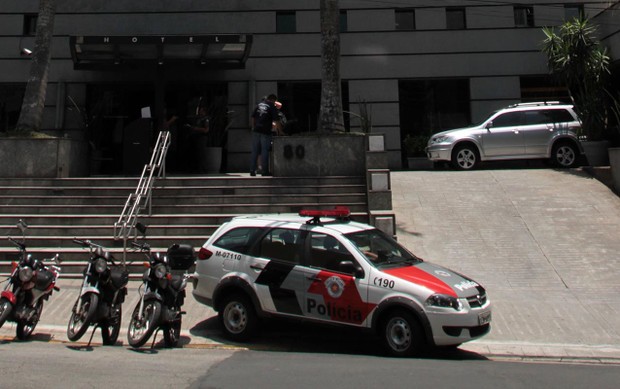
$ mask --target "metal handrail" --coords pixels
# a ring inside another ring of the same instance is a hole
[[[152,215],[152,190],[155,179],[165,177],[165,159],[171,140],[171,136],[169,131],[160,131],[149,163],[144,166],[138,185],[135,191],[129,195],[119,218],[114,224],[114,240],[123,239],[123,255],[122,262],[124,267],[126,262],[127,241],[135,230],[137,220],[142,210],[148,207],[148,215]]]

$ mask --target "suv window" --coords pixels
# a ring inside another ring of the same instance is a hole
[[[572,122],[576,120],[575,119],[568,110],[564,109],[552,109],[554,110],[549,110],[546,112],[550,117],[550,121],[554,123]]]
[[[216,241],[213,245],[228,250],[244,254],[247,254],[252,244],[263,230],[263,229],[256,227],[244,227],[230,230],[218,239]]]
[[[534,125],[541,124],[552,123],[553,121],[550,116],[550,110],[532,110],[524,112],[526,125]]]
[[[308,265],[310,266],[322,268],[333,271],[342,272],[340,269],[340,262],[345,261],[351,261],[355,263],[355,260],[353,256],[348,250],[344,248],[336,238],[325,234],[312,232],[310,235],[311,242],[310,247],[310,254],[308,258]]]
[[[301,256],[302,238],[300,230],[294,230],[278,228],[270,231],[263,238],[260,242],[258,255],[263,258],[285,261],[288,262],[299,263]]]
[[[519,126],[525,124],[525,118],[523,112],[510,112],[501,114],[493,119],[493,127],[506,127]]]

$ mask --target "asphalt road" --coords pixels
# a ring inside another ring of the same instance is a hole
[[[414,387],[435,389],[445,387],[464,389],[495,388],[616,388],[620,366],[500,362],[477,359],[443,358],[399,359],[376,356],[306,352],[244,351],[193,348],[181,349],[146,349],[134,351],[121,347],[78,347],[61,343],[33,342],[0,342],[0,387],[16,389],[37,387],[54,388],[209,388],[376,388]]]

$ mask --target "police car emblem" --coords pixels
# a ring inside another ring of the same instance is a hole
[[[336,276],[332,276],[325,281],[325,286],[329,295],[333,298],[339,298],[343,293],[345,284],[343,280]]]
[[[435,270],[435,274],[436,274],[443,277],[450,277],[451,275],[451,274],[443,270]]]

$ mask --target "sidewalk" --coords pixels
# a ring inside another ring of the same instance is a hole
[[[420,257],[463,273],[484,285],[494,306],[492,332],[479,340],[461,345],[461,350],[478,354],[493,360],[511,360],[609,364],[620,365],[620,198],[607,187],[581,170],[518,169],[514,170],[479,170],[470,172],[436,171],[392,172],[393,205],[396,215],[398,240]],[[182,347],[227,348],[244,348],[221,339],[213,310],[196,302],[189,287],[184,309],[187,313],[183,320]],[[35,339],[66,342],[65,331],[71,308],[78,295],[81,281],[60,278],[60,291],[54,294],[46,304],[41,322],[35,331]],[[138,299],[138,281],[131,281],[124,309],[120,340],[125,344],[129,317]],[[0,328],[0,339],[13,339],[16,330],[11,322]],[[96,332],[92,342],[101,343],[100,332]],[[80,341],[86,344],[90,331]]]

